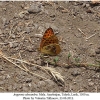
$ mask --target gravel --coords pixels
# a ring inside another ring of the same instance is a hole
[[[28,9],[29,14],[30,13],[34,13],[32,14],[38,13],[42,11],[42,6],[39,4],[32,4]]]

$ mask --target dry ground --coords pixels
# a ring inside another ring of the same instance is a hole
[[[64,78],[65,85],[63,86],[54,81],[52,77],[44,71],[40,69],[35,66],[30,65],[25,65],[29,70],[47,79],[42,79],[36,76],[22,70],[10,62],[0,56],[0,91],[3,92],[40,92],[38,91],[44,92],[48,91],[49,92],[62,92],[60,91],[69,92],[100,92],[100,70],[98,66],[100,66],[100,4],[93,4],[90,2],[43,2],[45,1],[39,2],[17,2],[0,2],[0,49],[7,57],[11,57],[24,60],[43,67],[48,65],[48,67],[53,68],[63,76]],[[60,44],[61,49],[62,49],[60,54],[56,56],[51,56],[44,58],[38,50],[40,43],[41,39],[41,35],[43,35],[45,31],[48,27],[52,27],[55,33],[57,33],[57,37],[59,38]],[[23,65],[18,62],[16,60],[17,65]],[[56,63],[53,61],[56,60]]]

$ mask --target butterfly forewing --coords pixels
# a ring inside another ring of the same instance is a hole
[[[44,40],[54,35],[53,29],[52,28],[48,28],[45,32],[43,36],[43,38]]]
[[[44,46],[45,46],[48,39],[49,38],[53,36],[54,34],[53,29],[52,28],[48,28],[45,32],[41,41],[40,45],[40,49]],[[44,45],[44,43],[45,43],[45,44]]]

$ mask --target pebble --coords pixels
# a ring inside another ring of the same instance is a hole
[[[47,84],[43,81],[39,81],[37,85],[37,87],[45,87],[46,85]]]
[[[30,33],[31,31],[30,27],[26,27],[25,29],[25,33]]]
[[[34,46],[27,46],[27,49],[26,50],[30,52],[33,52],[34,50]]]
[[[89,50],[90,52],[89,53],[90,57],[95,57],[96,53],[95,54],[95,49],[91,49]]]
[[[30,87],[33,85],[30,83],[27,85]]]
[[[95,84],[93,82],[89,82],[88,84],[89,86],[93,86]]]
[[[95,52],[96,54],[100,54],[100,49],[98,48]]]
[[[81,74],[81,70],[77,68],[73,69],[73,70],[71,74],[74,76],[80,75]]]
[[[33,4],[27,9],[29,13],[38,13],[42,11],[41,6],[40,4]]]
[[[17,27],[17,31],[20,32],[23,30],[19,27]]]
[[[100,78],[100,74],[98,73],[97,73],[92,76],[92,77],[96,79],[98,78],[99,79]]]
[[[90,4],[85,4],[85,5],[87,8],[90,7]]]
[[[20,18],[24,18],[25,15],[28,14],[28,11],[23,11],[18,14]]]
[[[39,65],[41,65],[41,60],[38,60],[35,62]]]
[[[33,25],[35,29],[38,29],[39,25],[35,23]]]
[[[34,36],[38,38],[42,38],[44,36],[41,34],[35,34]]]
[[[4,26],[9,24],[9,22],[6,18],[2,18],[3,24]]]
[[[44,31],[44,27],[43,26],[39,26],[38,29],[40,32],[41,33],[45,32]]]
[[[10,34],[10,36],[13,40],[14,39],[16,38],[15,34]]]
[[[3,66],[0,65],[0,71],[4,70],[3,69]]]
[[[18,18],[19,16],[16,12],[14,15],[14,18]]]
[[[28,83],[32,82],[32,78],[26,78],[26,83]]]
[[[19,43],[15,42],[9,42],[9,44],[10,48],[14,48],[18,47]]]

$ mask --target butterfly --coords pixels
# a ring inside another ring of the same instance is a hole
[[[59,54],[61,51],[60,44],[59,46],[59,41],[55,34],[54,33],[52,28],[48,28],[45,32],[41,41],[40,46],[40,52],[44,54],[51,55],[53,56]]]

